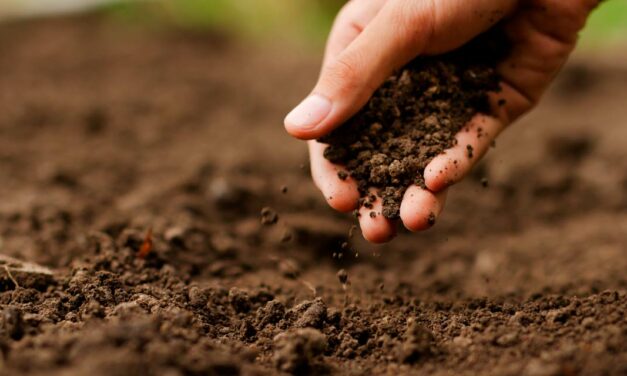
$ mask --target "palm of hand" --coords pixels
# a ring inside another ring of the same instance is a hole
[[[500,20],[504,20],[504,30],[513,44],[511,54],[497,67],[502,79],[502,91],[492,97],[494,116],[478,115],[457,136],[457,145],[432,160],[424,172],[427,190],[413,185],[406,192],[401,205],[400,217],[405,227],[412,231],[419,231],[430,227],[430,214],[439,215],[444,207],[448,186],[460,180],[485,153],[496,136],[509,124],[533,106],[562,66],[575,45],[578,31],[582,28],[590,11],[598,4],[598,0],[580,0],[569,2],[559,0],[501,1],[478,0],[470,1],[455,0],[426,2],[433,8],[425,10],[424,2],[403,2],[379,0],[354,0],[348,4],[338,18],[330,37],[320,80],[313,92],[330,100],[334,109],[315,127],[301,128],[290,125],[290,115],[286,119],[286,129],[294,136],[309,140],[312,177],[331,207],[342,212],[355,210],[359,196],[355,182],[350,179],[340,180],[337,175],[338,168],[323,157],[325,146],[313,140],[339,125],[364,105],[374,90],[391,72],[419,54],[436,54],[456,48]],[[359,220],[363,235],[367,240],[377,243],[388,241],[394,237],[397,224],[381,216],[371,217],[366,213],[372,210],[381,212],[381,202],[377,199],[373,209],[362,208]],[[471,145],[474,151],[472,158],[466,158],[466,145]],[[476,12],[495,15],[487,18],[478,16]],[[478,128],[482,129],[483,137],[477,137]],[[383,52],[374,52],[383,45]],[[497,106],[498,101],[504,101],[505,105]],[[428,32],[423,29],[426,21]],[[388,22],[394,17],[395,23]]]

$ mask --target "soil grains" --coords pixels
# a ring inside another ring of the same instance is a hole
[[[375,247],[364,242],[356,229],[348,243],[345,236],[353,221],[330,210],[301,163],[306,164],[306,150],[276,125],[292,104],[309,88],[320,66],[317,52],[308,57],[279,46],[256,46],[218,33],[142,27],[95,15],[0,24],[0,254],[0,317],[0,376],[304,375],[625,375],[627,368],[627,257],[627,158],[624,102],[627,79],[626,69],[600,69],[599,63],[580,62],[589,79],[583,87],[568,68],[536,114],[499,139],[499,147],[449,194],[447,210],[432,230],[419,235],[400,232],[393,243]]]
[[[319,140],[329,145],[323,155],[330,161],[344,166],[347,171],[340,171],[338,175],[343,180],[350,176],[357,182],[361,196],[360,207],[370,205],[373,199],[370,189],[374,187],[376,194],[383,199],[383,215],[390,219],[399,218],[400,206],[405,190],[412,184],[425,188],[423,173],[426,166],[433,158],[456,143],[455,135],[478,113],[490,113],[488,94],[499,90],[499,78],[494,66],[507,54],[507,42],[496,29],[477,38],[458,50],[442,56],[417,58],[385,81],[363,108],[347,122]]]

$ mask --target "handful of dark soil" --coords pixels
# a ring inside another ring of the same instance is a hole
[[[392,219],[398,218],[403,195],[408,187],[414,184],[425,187],[423,172],[428,163],[436,156],[454,145],[456,133],[462,129],[475,114],[489,112],[488,92],[499,90],[499,77],[494,67],[505,55],[507,43],[496,30],[480,36],[463,47],[449,54],[432,57],[419,57],[385,81],[362,110],[343,125],[318,141],[329,144],[323,156],[334,163],[344,165],[347,171],[341,171],[338,176],[343,180],[349,175],[355,179],[362,197],[358,206],[371,207],[375,197],[368,192],[368,188],[376,188],[378,196],[383,199],[383,216]]]

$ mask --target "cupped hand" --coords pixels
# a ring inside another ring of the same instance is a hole
[[[423,173],[428,190],[413,185],[406,192],[401,205],[400,217],[405,227],[412,231],[419,231],[430,227],[443,208],[448,187],[463,178],[487,150],[497,135],[510,123],[534,106],[568,57],[589,14],[600,0],[353,0],[346,4],[337,17],[327,43],[321,74],[313,90],[285,119],[285,128],[294,137],[308,141],[313,179],[331,207],[344,212],[356,209],[359,196],[355,182],[350,179],[340,180],[337,175],[338,168],[323,157],[325,145],[314,141],[342,124],[363,107],[377,88],[395,71],[419,55],[435,55],[455,49],[503,20],[503,29],[512,44],[511,54],[497,67],[502,80],[502,90],[491,98],[494,110],[492,116],[478,115],[457,136],[458,144],[432,160]],[[393,239],[397,224],[380,215],[373,218],[366,214],[371,211],[382,212],[380,199],[372,210],[363,208],[359,221],[364,237],[371,242],[380,243]],[[472,158],[467,158],[467,144],[473,147]],[[482,129],[482,137],[477,137],[478,127]]]

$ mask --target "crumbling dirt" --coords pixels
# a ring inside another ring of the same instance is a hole
[[[607,70],[585,61],[578,63],[596,83],[564,97],[558,87],[535,113],[499,139],[498,146],[467,180],[450,192],[447,209],[435,229],[423,234],[401,234],[391,245],[371,246],[356,235],[343,247],[352,220],[329,210],[300,165],[307,162],[304,147],[283,133],[279,119],[316,78],[318,55],[300,57],[279,46],[255,47],[217,35],[132,28],[96,17],[15,22],[0,27],[0,253],[14,258],[0,262],[0,375],[180,375],[310,373],[315,374],[369,374],[622,375],[627,371],[626,278],[627,211],[624,103],[610,98],[624,98],[627,69]],[[262,225],[259,215],[265,206],[279,216],[272,226]]]
[[[359,206],[371,207],[376,195],[382,198],[383,206],[382,215],[390,219],[398,219],[400,215],[400,206],[404,193],[409,186],[416,185],[426,188],[423,175],[425,168],[434,157],[456,144],[455,135],[478,113],[490,113],[488,94],[499,90],[499,78],[495,68],[507,52],[507,41],[496,39],[496,35],[504,35],[496,29],[477,38],[455,52],[435,57],[419,57],[387,79],[362,109],[342,126],[318,140],[328,145],[324,152],[324,157],[336,164],[342,165],[345,169],[338,172],[338,176],[344,181],[349,175],[356,181],[361,195]],[[468,157],[472,159],[473,149],[468,144]],[[373,218],[377,214],[373,211],[369,213]]]

